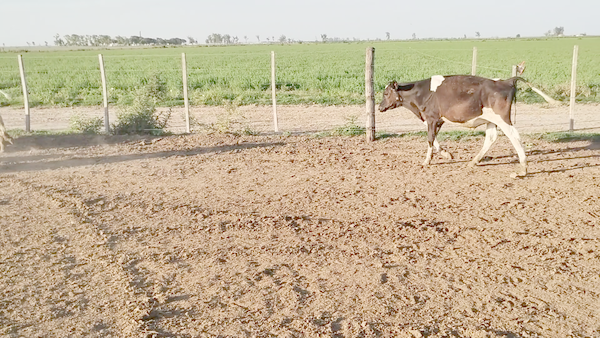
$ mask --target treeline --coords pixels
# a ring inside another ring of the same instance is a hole
[[[214,34],[209,35],[207,39],[204,41],[208,44],[235,44],[239,43],[239,38],[236,36],[232,36],[228,34],[224,34],[224,35],[216,33],[212,33]]]
[[[157,38],[152,38],[137,36],[126,37],[120,36],[113,37],[106,35],[80,35],[74,34],[61,36],[57,33],[54,38],[54,44],[57,46],[116,46],[145,45],[180,45],[188,43],[193,44],[197,41],[189,36],[188,39],[176,38],[167,39]]]

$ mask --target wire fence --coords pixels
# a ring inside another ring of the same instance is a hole
[[[206,48],[200,52],[187,50],[187,79],[192,129],[218,122],[219,118],[229,113],[223,104],[232,102],[237,106],[235,114],[240,121],[259,132],[273,132],[273,121],[271,87],[275,86],[281,132],[305,132],[322,131],[352,122],[364,123],[364,48],[339,44],[327,50],[274,48],[277,60],[275,85],[271,80],[270,51]],[[526,61],[525,77],[558,100],[568,102],[571,73],[571,48],[550,46],[534,48],[523,45],[512,48],[493,48],[478,46],[476,59],[471,48],[435,48],[413,47],[393,48],[384,45],[376,48],[374,71],[374,89],[377,98],[389,80],[413,81],[439,74],[470,74],[475,68],[477,75],[493,78],[509,78],[513,64]],[[97,54],[90,52],[74,52],[70,54],[37,53],[23,56],[33,129],[67,130],[70,115],[78,111],[92,116],[102,116],[103,95]],[[164,93],[158,104],[173,111],[170,127],[173,131],[187,131],[185,112],[181,113],[184,102],[183,74],[180,54],[153,49],[148,51],[107,51],[103,52],[108,92],[109,116],[111,121],[131,103],[136,89],[145,84],[156,74],[161,78]],[[17,107],[23,105],[22,82],[15,55],[0,55],[0,107],[0,112],[9,128],[23,128],[23,113],[12,118]],[[577,76],[576,103],[600,101],[600,62],[590,55],[595,49],[588,44],[583,46]],[[396,115],[377,114],[377,129],[392,132],[423,130],[420,122],[395,110]],[[545,118],[532,119],[530,129],[565,129],[571,117],[567,107],[545,109]],[[596,128],[597,105],[579,105],[574,114],[577,118],[576,129]],[[541,102],[534,93],[520,90],[519,101]],[[528,106],[517,105],[524,112],[518,116],[517,124],[527,122]]]

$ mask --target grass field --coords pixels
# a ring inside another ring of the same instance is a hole
[[[364,103],[364,63],[366,46],[375,46],[375,87],[378,98],[389,80],[413,81],[439,74],[469,74],[471,70],[472,48],[478,47],[478,76],[510,78],[511,66],[525,60],[527,68],[522,76],[556,99],[568,102],[573,46],[579,44],[579,55],[577,85],[577,102],[600,102],[600,37],[571,38],[484,40],[359,42],[347,43],[311,43],[288,45],[261,45],[163,48],[145,48],[90,50],[64,50],[51,48],[37,51],[8,51],[0,53],[0,89],[10,97],[0,94],[0,106],[18,106],[23,104],[17,58],[17,54],[23,55],[32,106],[58,106],[101,105],[102,99],[98,52],[104,55],[111,104],[127,105],[132,102],[135,89],[158,77],[161,106],[183,105],[181,65],[181,53],[186,52],[191,105],[221,105],[225,101],[232,101],[238,104],[270,104],[270,52],[275,51],[277,60],[278,104],[304,104],[311,103],[331,105]],[[542,102],[541,98],[522,85],[518,100],[528,102]]]

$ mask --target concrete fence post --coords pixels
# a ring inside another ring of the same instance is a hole
[[[23,60],[22,59],[22,55],[18,55],[18,61],[20,73],[22,87],[24,104],[25,116],[25,132],[31,132],[30,125],[30,111],[28,95],[28,90],[26,80],[26,76],[24,68]]]
[[[575,45],[573,51],[572,69],[571,84],[570,93],[569,126],[569,130],[572,131],[574,130],[574,112],[576,97],[576,89],[577,91],[576,85],[577,69],[578,49],[578,45]]]
[[[108,104],[108,98],[107,83],[102,53],[97,56],[99,57],[99,61],[101,77],[103,94],[104,117],[105,129],[105,131],[108,135],[110,132],[109,111]]]
[[[373,84],[374,70],[374,56],[375,48],[369,46],[366,50],[365,79],[366,112],[367,116],[366,131],[366,137],[368,142],[371,142],[375,140],[375,107],[374,88]]]
[[[187,79],[188,81],[187,66],[186,57],[185,53],[182,53],[182,71],[183,89],[185,112],[186,133],[190,133],[191,128],[190,127],[190,111],[188,93],[188,84]]]

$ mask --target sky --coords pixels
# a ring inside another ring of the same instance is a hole
[[[0,5],[0,44],[7,46],[26,46],[29,41],[38,45],[53,44],[56,33],[62,36],[66,34],[124,36],[140,35],[155,38],[192,37],[202,43],[211,33],[226,34],[238,37],[240,42],[249,42],[266,41],[267,37],[277,39],[284,34],[289,39],[307,41],[321,40],[321,35],[325,34],[330,38],[385,39],[388,31],[391,39],[411,39],[414,32],[417,38],[449,38],[474,37],[479,31],[481,38],[542,36],[556,27],[564,27],[564,35],[600,35],[600,0],[504,0],[362,0],[302,0],[296,1],[274,0],[228,0],[224,1],[184,0],[105,0],[101,1],[79,0],[1,0]]]

